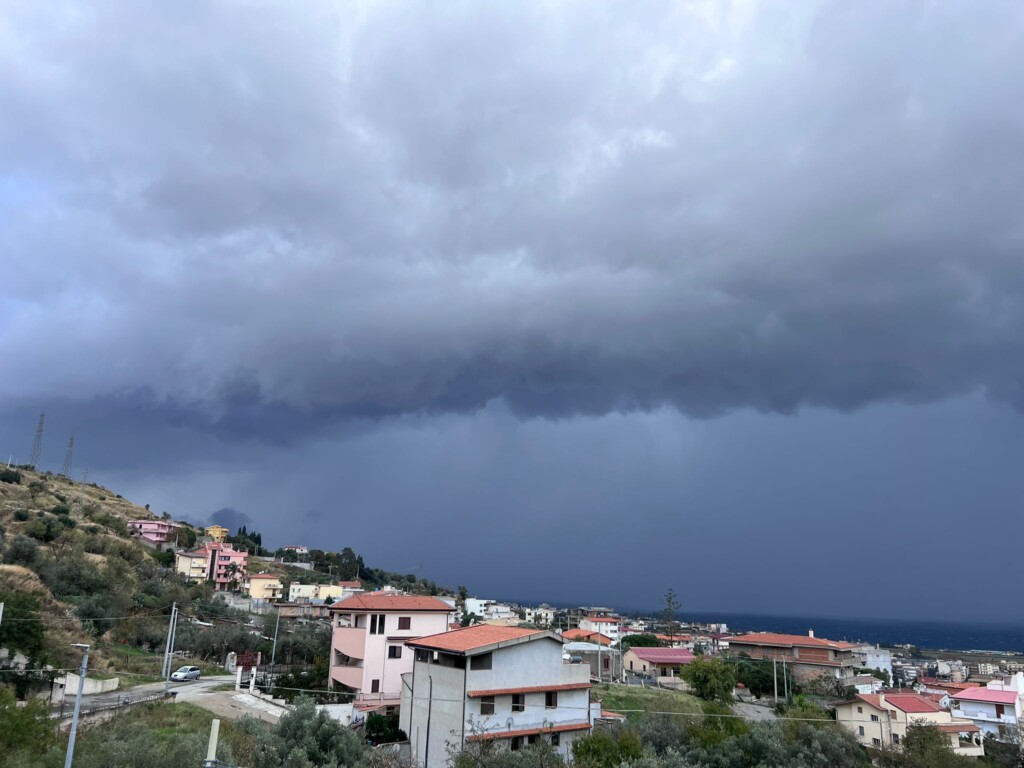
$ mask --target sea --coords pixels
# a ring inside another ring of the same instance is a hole
[[[1024,653],[1024,625],[881,619],[866,619],[797,617],[720,613],[693,613],[685,612],[681,615],[682,621],[702,623],[726,623],[730,631],[762,631],[795,634],[807,634],[812,629],[817,637],[854,642],[866,642],[890,646],[907,644],[930,650],[986,651],[997,652]]]

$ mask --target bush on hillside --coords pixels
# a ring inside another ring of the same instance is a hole
[[[0,470],[0,482],[11,484],[21,484],[22,476],[20,472],[13,469],[5,468]]]
[[[37,543],[33,539],[23,535],[17,535],[8,544],[4,553],[3,562],[10,564],[25,566],[31,568],[39,561],[39,548]]]

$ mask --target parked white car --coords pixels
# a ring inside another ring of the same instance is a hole
[[[193,679],[199,680],[200,676],[200,669],[195,666],[182,666],[172,673],[171,679],[175,681],[185,681]]]

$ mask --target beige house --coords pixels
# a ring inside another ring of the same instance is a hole
[[[247,579],[246,586],[250,599],[254,600],[269,601],[276,601],[281,599],[283,590],[283,586],[278,577],[268,574],[250,574]]]
[[[951,747],[956,754],[967,756],[984,756],[984,747],[979,727],[969,720],[955,718],[931,699],[917,694],[859,694],[852,700],[836,705],[837,721],[854,734],[859,742],[867,747],[900,746],[906,737],[909,725],[923,724],[933,726],[949,737]]]
[[[208,554],[196,552],[184,553],[176,553],[176,571],[192,581],[199,582],[205,581],[207,577],[208,565]]]

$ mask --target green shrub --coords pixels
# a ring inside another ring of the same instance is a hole
[[[0,471],[0,482],[11,484],[21,484],[22,475],[19,471],[12,469],[5,468]]]
[[[71,509],[65,504],[61,503],[52,507],[50,511],[56,515],[64,515],[62,516],[70,515]]]
[[[15,511],[14,514],[14,519],[17,521],[23,522],[28,520],[30,515],[28,510],[22,508]]]

